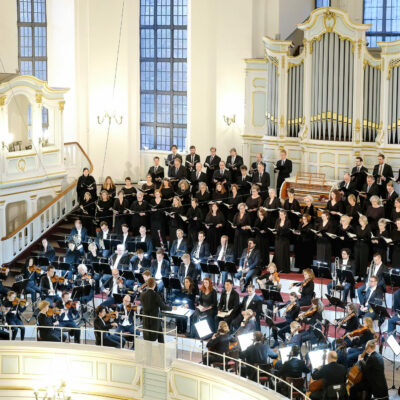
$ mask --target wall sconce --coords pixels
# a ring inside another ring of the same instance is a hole
[[[228,127],[229,126],[233,123],[235,123],[236,119],[236,115],[234,113],[232,117],[229,117],[225,115],[223,116],[224,120],[224,121]]]
[[[119,125],[123,124],[122,123],[123,118],[122,114],[118,119],[115,113],[110,114],[106,111],[103,116],[104,117],[97,116],[98,125],[99,124],[103,124],[103,123],[107,118],[108,120],[108,124],[110,125],[112,120],[113,120]]]

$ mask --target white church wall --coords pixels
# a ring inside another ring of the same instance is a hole
[[[2,64],[0,62],[0,73],[15,73],[18,68],[18,43],[17,20],[17,2],[14,0],[2,0],[0,3],[0,36],[1,40],[0,53],[0,57]]]

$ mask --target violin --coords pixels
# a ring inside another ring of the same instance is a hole
[[[136,311],[138,307],[137,305],[129,304],[126,308],[128,312],[133,311],[131,310]]]
[[[283,312],[283,316],[284,316],[294,308],[292,307],[295,307],[297,303],[295,302],[291,302],[286,308]]]
[[[7,275],[9,271],[8,267],[3,267],[5,266],[1,267],[0,271],[0,275],[1,274]]]
[[[305,312],[300,313],[296,319],[298,322],[298,320],[302,320],[306,318],[308,318],[312,316],[317,312],[318,308],[316,305],[313,305],[312,308],[311,308]]]
[[[310,282],[312,281],[312,278],[309,278],[305,280],[301,283],[299,291],[301,293],[303,288]]]
[[[14,306],[18,306],[25,307],[27,302],[27,300],[25,299],[20,299],[17,297],[12,301],[12,305]]]
[[[33,265],[28,267],[28,271],[31,273],[35,272],[40,274],[41,273],[41,269],[40,266],[37,266]]]
[[[118,313],[116,312],[110,312],[106,314],[103,319],[107,322],[112,319],[116,319],[118,317]]]
[[[82,280],[86,280],[88,281],[92,279],[92,276],[87,273],[86,272],[83,276],[82,274]]]
[[[70,300],[66,302],[65,305],[65,306],[67,309],[72,308],[76,308],[78,304],[78,301],[74,301]]]
[[[58,308],[54,307],[50,307],[47,312],[46,315],[50,317],[54,316],[55,315],[60,315],[62,310]]]
[[[348,322],[351,318],[355,316],[355,313],[352,313],[350,314],[341,320],[337,323],[337,326],[340,327],[344,324]]]
[[[349,337],[353,337],[362,335],[364,333],[369,330],[369,328],[364,326],[362,326],[362,327],[351,332],[346,333],[342,338]]]

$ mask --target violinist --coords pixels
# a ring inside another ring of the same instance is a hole
[[[248,309],[242,312],[243,319],[238,329],[236,330],[235,335],[236,338],[241,335],[249,333],[254,332],[257,330],[257,323],[255,318],[255,314],[252,309]]]
[[[61,299],[57,294],[57,286],[58,284],[57,277],[55,274],[55,270],[54,266],[50,265],[47,268],[47,274],[42,275],[40,283],[41,291],[41,297],[44,297],[49,304],[51,304]]]
[[[299,306],[306,306],[311,304],[311,302],[314,292],[314,282],[315,276],[313,270],[309,268],[303,270],[303,274],[304,278],[303,282],[299,283],[294,283],[290,284],[289,288],[292,288],[294,286],[300,286],[300,289],[299,289],[301,296],[299,300]]]
[[[20,299],[16,297],[16,293],[13,291],[9,291],[7,294],[7,298],[3,304],[7,324],[12,326],[11,330],[12,332],[12,340],[15,340],[19,329],[20,330],[21,340],[24,340],[25,332],[21,316],[26,309],[28,304],[25,299]]]
[[[257,278],[257,282],[259,285],[260,289],[264,289],[268,286],[272,286],[279,287],[280,278],[277,269],[276,265],[274,263],[270,263],[267,267],[266,270],[263,270],[259,278]]]
[[[316,298],[314,298],[311,303],[311,308],[305,312],[299,314],[298,319],[303,322],[307,317],[309,326],[308,330],[301,333],[301,343],[309,341],[313,344],[318,343],[320,339],[320,336],[316,334],[316,330],[322,331],[322,315],[324,308],[322,301]]]
[[[346,367],[342,365],[337,362],[338,358],[336,351],[330,351],[328,354],[328,363],[316,369],[312,372],[311,376],[314,381],[322,380],[322,389],[312,392],[310,396],[311,400],[318,400],[327,398],[327,392],[328,388],[334,385],[340,385],[340,398],[345,398],[347,394],[346,391],[346,385],[347,371]]]
[[[121,277],[118,269],[112,269],[112,275],[104,284],[101,289],[103,293],[107,295],[107,299],[100,304],[105,307],[109,307],[116,303],[113,296],[115,294],[121,294],[125,292],[125,278]]]
[[[128,337],[130,341],[134,342],[134,321],[133,322],[134,316],[134,307],[131,303],[131,299],[130,295],[125,295],[121,304],[117,306],[118,316],[118,324],[117,333],[122,333]],[[134,344],[133,342],[132,351],[134,348]]]
[[[302,334],[301,330],[301,326],[299,322],[293,320],[290,324],[290,337],[288,342],[287,343],[288,346],[295,346],[295,345],[301,348],[302,342],[301,334]]]
[[[106,307],[100,304],[96,309],[96,317],[94,321],[94,325],[96,341],[96,345],[108,346],[109,347],[121,348],[125,347],[126,339],[118,335],[109,333],[108,331],[113,328],[117,328],[118,326],[117,322],[110,322],[107,316]]]
[[[275,341],[272,347],[274,348],[278,346],[278,336],[281,338],[282,342],[285,342],[286,333],[290,333],[290,327],[292,322],[295,321],[298,316],[300,309],[297,303],[297,296],[295,292],[291,292],[289,296],[289,300],[284,306],[285,308],[282,315],[285,319],[285,321],[275,324],[272,331],[273,337]],[[278,308],[279,307],[275,307],[274,312],[277,312]]]
[[[37,298],[37,293],[41,294],[41,290],[39,286],[37,286],[37,281],[40,277],[41,273],[41,267],[34,265],[34,258],[30,257],[26,261],[22,273],[24,279],[28,281],[25,288],[25,293],[31,295],[32,302],[36,304]]]
[[[70,336],[74,336],[74,343],[80,343],[80,330],[78,326],[75,321],[79,316],[79,312],[77,308],[78,306],[77,302],[70,299],[70,295],[66,290],[62,294],[61,299],[55,303],[55,307],[61,310],[61,312],[58,321],[60,327],[64,327],[75,328],[70,331]]]
[[[59,321],[54,319],[52,313],[50,316],[49,307],[50,303],[46,300],[42,300],[38,305],[39,313],[37,321],[39,327],[38,332],[41,340],[48,341],[57,342],[61,342],[61,331],[53,327],[59,325]],[[64,343],[68,337],[64,332],[62,338]]]
[[[84,309],[86,308],[86,304],[93,299],[94,295],[94,289],[93,284],[94,286],[95,280],[88,273],[87,266],[84,264],[80,264],[77,269],[78,274],[77,275],[75,282],[75,286],[85,286],[90,285],[91,287],[89,294],[86,296],[81,297],[78,299]]]
[[[339,320],[335,320],[333,321],[333,325],[338,327],[344,329],[346,334],[353,331],[357,329],[359,325],[358,318],[358,311],[356,305],[352,303],[349,303],[346,307],[346,314],[347,314],[343,319]]]
[[[384,370],[384,361],[381,355],[376,352],[376,340],[370,340],[366,345],[364,358],[360,355],[358,359],[358,364],[362,374],[362,378],[360,383],[353,385],[350,389],[350,400],[357,400],[363,391],[367,392],[366,398],[370,399],[372,395],[376,399],[389,399],[387,383]]]
[[[78,250],[76,245],[73,241],[69,241],[68,244],[68,249],[66,253],[63,261],[69,265],[68,279],[72,279],[72,275],[76,264],[79,264],[81,258],[84,254],[82,249],[82,253]],[[80,248],[83,249],[83,246]]]
[[[256,248],[256,243],[254,238],[248,238],[248,245],[247,249],[243,249],[242,256],[241,255],[238,272],[234,275],[236,279],[241,279],[241,283],[242,293],[251,281],[252,282],[253,277],[257,275],[259,270],[259,261],[260,257],[259,252]]]
[[[230,333],[228,324],[224,321],[220,321],[219,323],[217,332],[213,334],[212,338],[208,341],[207,346],[208,351],[215,353],[222,354],[229,354],[229,344],[235,341],[234,337]],[[210,365],[218,362],[222,362],[222,357],[215,354],[209,354],[208,359],[206,354],[203,357],[203,364]]]
[[[42,244],[42,248],[39,254],[40,257],[44,257],[48,258],[50,264],[51,263],[54,261],[54,260],[56,256],[54,248],[49,244],[47,238],[43,238],[41,242]]]
[[[255,287],[251,282],[247,287],[247,295],[243,299],[240,306],[238,315],[234,318],[231,324],[231,329],[234,330],[238,329],[241,323],[245,317],[245,312],[250,309],[255,313],[255,320],[258,329],[260,326],[260,316],[262,309],[262,299],[256,294]]]

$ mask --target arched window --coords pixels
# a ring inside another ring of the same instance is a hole
[[[391,41],[400,39],[400,0],[364,0],[364,23],[372,25],[370,30],[367,33],[368,47],[377,47],[377,42],[382,41]]]
[[[186,146],[187,124],[187,0],[141,0],[140,7],[140,52],[141,110],[140,114],[141,128],[141,149],[150,149],[169,150],[172,144],[176,144],[180,150],[184,150]]]
[[[315,8],[326,7],[330,7],[331,5],[331,1],[329,0],[316,0],[315,3]]]

